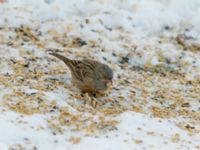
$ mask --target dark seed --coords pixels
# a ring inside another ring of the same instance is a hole
[[[116,53],[112,53],[112,56],[116,57]]]
[[[185,127],[188,129],[194,129],[196,128],[190,125],[188,123]]]
[[[106,61],[108,59],[105,57],[102,58]]]
[[[23,66],[27,68],[29,67],[29,63],[28,63]]]
[[[180,106],[182,107],[190,107],[190,103],[185,103]]]
[[[167,24],[166,26],[164,26],[165,31],[166,30],[170,30],[170,28]]]
[[[80,47],[86,45],[87,45],[86,41],[85,41],[80,38],[76,38],[73,42],[73,44],[75,44],[79,46]]]
[[[124,58],[123,56],[119,62],[120,63],[122,64],[130,62],[129,61],[129,59],[126,55]]]

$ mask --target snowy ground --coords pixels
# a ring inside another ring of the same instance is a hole
[[[179,149],[200,149],[200,47],[200,1],[196,0],[80,0],[73,1],[58,0],[10,0],[0,4],[0,113],[0,150],[77,150],[118,150],[125,149],[129,150],[154,149],[158,150]],[[93,98],[82,94],[70,83],[71,77],[69,70],[62,62],[48,55],[48,51],[55,51],[70,58],[81,59],[86,58],[95,59],[108,64],[114,71],[114,78],[113,87],[102,97]]]

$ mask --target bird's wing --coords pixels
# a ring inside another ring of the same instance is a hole
[[[83,82],[86,78],[94,78],[95,76],[95,68],[94,68],[95,66],[93,64],[89,63],[86,61],[73,61],[73,64],[74,68],[73,66],[72,71],[73,77]]]

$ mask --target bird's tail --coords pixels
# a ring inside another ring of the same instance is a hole
[[[71,70],[72,68],[73,63],[72,65],[73,61],[73,60],[67,58],[57,53],[48,53],[53,56],[54,56],[59,59],[63,61]]]

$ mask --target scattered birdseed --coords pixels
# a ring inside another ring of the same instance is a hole
[[[77,28],[82,30],[95,21],[91,18],[85,18],[82,22],[77,22],[77,26],[74,24],[66,24],[62,26],[62,20],[33,21],[31,26],[23,24],[17,27],[12,27],[4,26],[0,27],[0,55],[1,59],[0,66],[0,86],[4,89],[9,89],[6,93],[2,95],[1,104],[3,108],[2,112],[8,112],[13,111],[24,116],[40,115],[44,116],[44,120],[47,124],[47,130],[54,136],[60,135],[69,136],[65,134],[70,131],[72,133],[80,132],[88,136],[94,136],[98,137],[101,133],[106,133],[119,130],[118,126],[120,121],[117,117],[128,111],[150,116],[156,118],[172,120],[175,125],[186,132],[191,135],[200,133],[200,114],[199,109],[200,103],[199,99],[200,95],[200,78],[198,74],[200,71],[198,65],[200,45],[196,39],[187,35],[183,29],[184,33],[180,33],[170,25],[163,25],[164,30],[172,35],[168,36],[162,33],[155,33],[154,45],[145,38],[139,43],[133,34],[126,31],[121,26],[115,27],[115,24],[111,27],[105,23],[103,19],[97,19],[98,24],[103,25],[103,29],[88,28],[89,33],[93,33],[99,37],[92,39],[81,35],[75,36],[69,33]],[[114,69],[114,78],[112,87],[106,93],[102,93],[98,95],[91,96],[87,94],[83,94],[70,83],[71,77],[69,69],[62,63],[48,55],[49,52],[58,52],[72,59],[79,59],[85,58],[103,60]],[[54,23],[59,24],[61,32],[53,28],[47,29],[44,33],[42,29],[50,24]],[[9,121],[14,124],[27,125],[29,123],[20,118]],[[166,133],[159,133],[152,131],[146,131],[146,135],[151,137],[157,135],[164,137]],[[69,141],[74,144],[80,143],[82,137],[70,136]],[[176,143],[181,141],[181,136],[176,132],[171,138],[172,142]],[[38,131],[46,130],[46,126],[37,126],[29,125],[31,129]],[[25,149],[21,144],[12,145],[10,149]],[[142,139],[134,139],[134,144],[141,144],[146,141]],[[136,132],[141,132],[145,131],[146,126],[144,123],[144,127],[138,127]],[[107,16],[113,13],[107,11],[102,13]],[[116,37],[112,34],[116,31],[120,33]],[[26,144],[32,141],[25,138]],[[121,42],[112,43],[116,39]],[[110,45],[107,47],[105,46],[108,41]],[[131,17],[128,17],[129,20],[135,20]],[[174,57],[168,54],[173,53]],[[110,135],[105,137],[110,139]],[[130,141],[126,138],[125,142]]]
[[[73,137],[70,137],[69,141],[74,144],[76,144],[80,143],[81,139],[80,137],[76,137],[72,136]]]

